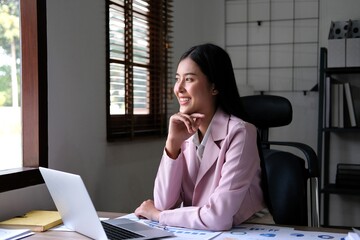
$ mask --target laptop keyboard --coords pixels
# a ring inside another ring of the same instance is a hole
[[[101,221],[102,224],[104,229],[107,236],[110,240],[132,239],[140,238],[143,237],[143,236],[130,231],[110,224],[105,222]]]

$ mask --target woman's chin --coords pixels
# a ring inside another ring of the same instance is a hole
[[[191,109],[182,107],[180,107],[179,112],[185,114],[191,114],[195,111],[191,111]]]

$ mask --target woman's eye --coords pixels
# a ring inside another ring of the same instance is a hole
[[[186,78],[185,81],[187,82],[191,82],[192,80],[192,78]]]

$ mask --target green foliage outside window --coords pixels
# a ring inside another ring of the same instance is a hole
[[[19,16],[19,0],[0,0],[0,106],[12,106],[17,107],[19,106],[20,92],[20,55]]]

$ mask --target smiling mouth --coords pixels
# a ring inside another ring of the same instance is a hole
[[[189,102],[190,100],[190,98],[179,98],[179,103],[181,104],[185,104]]]

